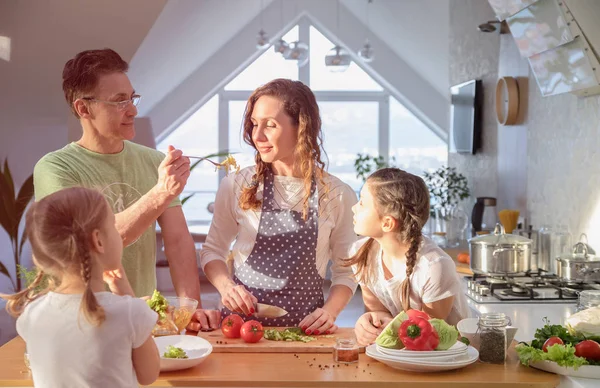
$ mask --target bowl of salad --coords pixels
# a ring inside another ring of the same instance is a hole
[[[151,298],[146,302],[151,309],[158,313],[159,319],[152,332],[153,336],[163,336],[180,334],[190,322],[195,311],[198,305],[198,301],[190,298],[182,297],[163,296],[159,291],[155,290]]]
[[[536,329],[533,341],[520,343],[515,347],[522,365],[529,366],[549,372],[569,376],[600,379],[600,306],[571,315],[567,320],[566,325],[552,324],[545,318],[543,327]]]
[[[206,340],[200,337],[187,335],[174,335],[170,336],[155,337],[154,339],[160,354],[160,372],[180,370],[190,368],[200,364],[212,353],[212,345]]]

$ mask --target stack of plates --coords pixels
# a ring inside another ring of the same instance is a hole
[[[366,354],[370,357],[375,359],[393,368],[410,371],[421,372],[433,372],[450,370],[462,368],[471,364],[478,360],[479,354],[477,350],[458,341],[452,347],[444,351],[414,351],[403,349],[388,349],[375,344],[369,345],[366,349]]]

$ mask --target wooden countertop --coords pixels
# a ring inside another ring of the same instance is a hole
[[[399,371],[386,366],[363,354],[360,355],[358,364],[335,364],[331,354],[257,353],[213,353],[201,364],[194,368],[174,372],[162,373],[152,387],[346,387],[369,388],[397,386],[401,384],[412,387],[437,388],[477,387],[483,385],[487,388],[500,387],[512,387],[549,388],[559,386],[559,376],[519,365],[516,353],[512,347],[505,365],[482,364],[478,362],[462,369],[447,372],[433,373],[416,373]],[[31,376],[23,363],[24,343],[18,336],[0,348],[0,387],[32,387]]]
[[[468,275],[473,275],[472,271],[469,264],[461,263],[457,262],[457,255],[461,252],[469,252],[468,246],[467,248],[442,248],[455,262],[457,272],[461,274]]]

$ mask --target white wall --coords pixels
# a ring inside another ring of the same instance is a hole
[[[8,159],[18,187],[32,171],[37,160],[46,153],[67,144],[69,112],[61,87],[61,74],[64,63],[78,52],[86,49],[110,47],[120,53],[125,60],[130,60],[163,7],[166,0],[105,0],[101,2],[93,0],[53,0],[37,1],[1,0],[0,5],[0,35],[11,38],[11,57],[9,62],[0,59],[0,160]],[[12,251],[4,232],[0,229],[0,260],[9,268],[13,268]],[[0,292],[8,290],[6,280],[0,277]]]

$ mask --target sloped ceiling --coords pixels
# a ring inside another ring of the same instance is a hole
[[[263,13],[263,26],[272,34],[283,29],[283,23],[306,8],[307,0],[275,2],[271,0],[182,0],[169,1],[134,57],[130,74],[136,88],[144,94],[144,103],[140,108],[140,115],[148,115],[158,103],[171,93],[225,45],[233,39],[248,39],[238,36],[251,21],[256,19],[261,12],[261,7],[266,10],[271,5],[278,9]],[[449,12],[447,0],[374,0],[369,7],[369,32],[382,41],[419,76],[444,98],[448,99],[448,34]],[[341,5],[351,13],[363,25],[355,25],[356,29],[366,29],[367,0],[341,0]],[[320,0],[325,8],[335,6],[335,0]],[[282,3],[284,8],[280,11]]]

